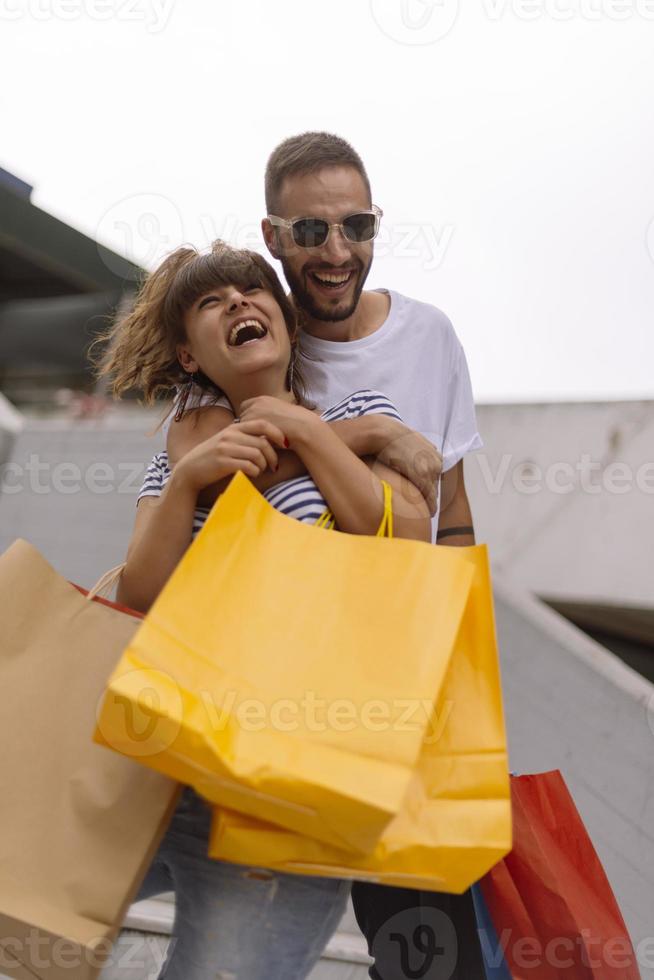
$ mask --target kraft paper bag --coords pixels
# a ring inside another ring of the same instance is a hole
[[[332,532],[293,520],[275,510],[240,472],[214,506],[200,534],[186,552],[126,650],[110,680],[96,736],[145,764],[193,786],[204,798],[357,853],[369,850],[402,806],[432,709],[446,673],[475,570],[460,549],[437,547],[423,542]]]
[[[150,864],[176,803],[178,788],[174,782],[92,742],[98,703],[111,672],[139,624],[138,614],[130,614],[103,600],[90,600],[58,574],[29,542],[17,539],[0,558],[0,744],[0,973],[19,980],[94,980],[108,956],[112,942]]]
[[[219,859],[274,868],[286,872],[364,880],[403,887],[461,893],[505,855],[511,847],[511,805],[507,751],[494,620],[491,580],[486,545],[455,549],[464,553],[476,571],[446,677],[436,702],[430,726],[403,807],[387,827],[370,855],[355,858],[317,841],[221,808],[215,808],[210,841],[210,855]]]

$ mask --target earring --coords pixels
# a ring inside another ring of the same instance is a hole
[[[291,351],[291,358],[287,375],[287,384],[288,390],[292,392],[293,390],[294,373],[296,356],[297,356],[297,346],[292,344]]]
[[[180,400],[179,405],[174,417],[174,421],[176,422],[180,421],[184,413],[189,397],[194,386],[196,376],[196,372],[192,372],[189,379],[184,387]]]

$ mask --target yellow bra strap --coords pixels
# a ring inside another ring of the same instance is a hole
[[[376,533],[377,537],[393,537],[392,487],[384,481],[381,481],[384,493],[384,511],[381,523]],[[328,530],[334,529],[335,525],[335,520],[330,510],[325,510],[318,519],[315,526],[324,528]]]

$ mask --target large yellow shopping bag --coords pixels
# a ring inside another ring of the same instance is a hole
[[[486,546],[459,549],[475,567],[474,580],[445,681],[441,689],[402,811],[390,822],[371,854],[358,857],[244,815],[215,807],[210,843],[210,856],[230,861],[269,867],[288,872],[369,880],[397,886],[461,893],[511,850],[511,809],[506,747],[491,588]]]
[[[202,531],[186,553],[134,637],[113,674],[99,716],[97,739],[191,786],[209,800],[349,850],[368,851],[402,805],[435,700],[445,675],[475,569],[461,551],[414,541],[331,533],[293,520],[275,511],[240,472],[216,503]]]

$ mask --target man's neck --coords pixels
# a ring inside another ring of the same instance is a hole
[[[302,313],[302,327],[305,333],[320,339],[337,342],[348,342],[361,339],[372,334],[382,326],[390,313],[390,296],[384,292],[364,291],[352,316],[345,320],[335,322],[320,320],[310,316],[304,309]]]

